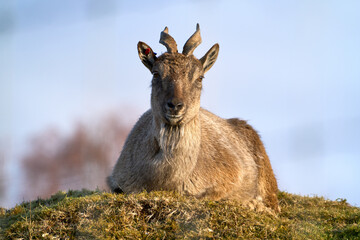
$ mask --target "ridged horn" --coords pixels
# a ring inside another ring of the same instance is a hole
[[[160,41],[159,42],[164,45],[169,53],[176,53],[177,51],[177,45],[173,37],[171,37],[168,33],[168,29],[166,26],[165,28],[161,33],[160,37]]]
[[[200,45],[202,40],[201,41],[200,30],[199,24],[197,24],[195,33],[188,39],[183,48],[183,52],[182,53],[187,56],[192,55],[194,51],[197,46]]]

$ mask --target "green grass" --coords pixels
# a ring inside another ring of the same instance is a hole
[[[273,239],[360,239],[360,209],[349,205],[346,200],[330,201],[320,197],[305,197],[282,192],[278,193],[282,212],[277,216],[253,211],[234,202],[226,201],[219,201],[199,200],[169,192],[156,192],[126,195],[84,190],[78,191],[60,192],[54,195],[50,199],[27,202],[8,210],[0,208],[0,239],[200,239],[214,238],[219,239]]]

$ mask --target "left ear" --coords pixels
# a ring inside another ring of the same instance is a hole
[[[140,41],[137,46],[138,52],[138,54],[143,64],[151,71],[154,64],[157,58],[156,58],[155,54],[151,48],[145,43]]]
[[[215,44],[200,60],[202,64],[204,72],[204,73],[206,72],[212,67],[216,60],[219,52],[219,44]]]

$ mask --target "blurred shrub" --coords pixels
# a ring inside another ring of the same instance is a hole
[[[118,157],[130,129],[129,124],[125,124],[121,117],[115,114],[110,114],[102,119],[95,126],[82,123],[78,123],[70,134],[66,136],[62,135],[57,129],[52,128],[44,131],[31,139],[29,151],[25,155],[22,162],[24,167],[25,175],[24,195],[27,200],[33,199],[39,197],[47,197],[60,190],[89,188],[87,189],[93,189],[98,188],[102,189],[106,188],[105,179]]]

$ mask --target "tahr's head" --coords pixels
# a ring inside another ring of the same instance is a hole
[[[178,125],[186,123],[198,114],[200,107],[200,98],[202,86],[202,80],[205,74],[213,65],[217,58],[219,50],[219,45],[215,44],[200,60],[193,56],[193,52],[197,46],[201,43],[200,29],[198,23],[196,31],[184,45],[182,53],[178,53],[177,49],[177,45],[175,41],[168,33],[168,28],[166,27],[160,36],[160,43],[166,46],[167,52],[158,57],[156,57],[152,49],[146,43],[139,42],[137,46],[139,56],[143,64],[153,73],[152,86],[151,105],[154,116],[166,124],[173,125]]]

